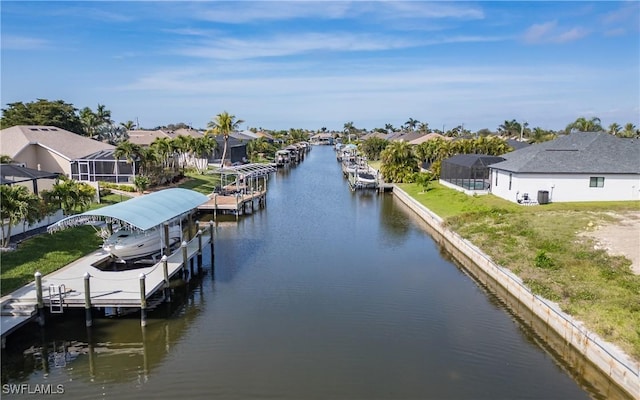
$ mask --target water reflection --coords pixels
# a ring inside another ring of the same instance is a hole
[[[140,324],[139,314],[115,319],[107,318],[94,318],[92,327],[86,328],[83,317],[85,311],[72,310],[66,311],[63,317],[50,317],[44,329],[34,323],[25,328],[19,337],[12,337],[11,346],[2,351],[2,383],[19,382],[33,382],[39,384],[46,382],[61,382],[70,387],[76,386],[78,381],[106,384],[131,383],[144,385],[155,368],[160,365],[176,343],[180,342],[185,333],[204,307],[205,300],[201,294],[204,276],[193,279],[188,285],[175,289],[172,303],[160,304],[158,308],[148,314],[147,325],[144,329]]]

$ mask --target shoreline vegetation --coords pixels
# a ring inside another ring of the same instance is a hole
[[[582,234],[613,220],[612,213],[624,216],[625,212],[640,212],[640,202],[553,203],[537,207],[522,207],[491,195],[483,196],[469,196],[434,182],[427,189],[417,184],[399,184],[409,195],[444,219],[447,226],[479,247],[497,263],[508,268],[517,275],[536,293],[559,304],[564,311],[585,323],[586,327],[620,348],[636,360],[640,358],[640,276],[632,273],[629,260],[621,256],[612,256],[602,249],[596,249],[594,239]],[[49,235],[39,235],[22,242],[17,251],[2,254],[1,292],[3,296],[33,281],[33,275],[37,270],[46,275],[99,248],[100,240],[91,227],[79,227]],[[206,193],[216,184],[214,176],[192,174],[178,186]],[[111,195],[104,200],[102,206],[128,199],[118,195]]]

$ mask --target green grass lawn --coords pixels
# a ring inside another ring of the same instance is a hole
[[[78,259],[96,250],[102,242],[101,238],[97,235],[95,229],[90,226],[81,226],[50,234],[41,234],[25,240],[21,243],[16,251],[0,253],[0,295],[5,295],[33,281],[35,272],[39,271],[44,275],[53,272]],[[93,203],[88,209],[96,209],[130,199],[127,195],[110,194],[101,197],[101,203]]]
[[[190,178],[178,186],[182,188],[194,190],[204,194],[208,194],[212,193],[215,187],[220,185],[220,174],[208,174],[190,173],[186,173],[185,175]]]
[[[50,234],[44,234],[33,237],[21,242],[17,251],[1,253],[1,269],[0,273],[1,283],[0,291],[3,296],[33,281],[35,272],[39,271],[44,275],[52,272],[85,255],[97,250],[102,241],[92,226],[81,226]]]
[[[513,271],[536,293],[558,303],[564,311],[584,322],[589,328],[607,340],[618,345],[636,359],[640,359],[640,276],[631,273],[630,261],[623,257],[607,255],[605,251],[594,249],[594,241],[582,233],[594,230],[596,225],[613,221],[612,213],[623,215],[630,211],[640,211],[640,202],[554,203],[540,206],[524,207],[491,195],[481,196],[469,196],[455,190],[447,188],[436,182],[431,184],[427,191],[415,184],[400,184],[401,188],[424,205],[443,218],[449,227],[482,249],[497,263]]]

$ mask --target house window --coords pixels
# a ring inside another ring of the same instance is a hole
[[[512,186],[512,175],[510,172],[509,177],[509,190],[511,190]]]
[[[604,187],[604,177],[590,177],[590,183],[589,187]]]

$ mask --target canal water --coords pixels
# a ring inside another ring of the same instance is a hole
[[[34,324],[12,338],[2,354],[3,399],[17,397],[6,393],[15,384],[26,384],[31,392],[50,384],[53,391],[63,388],[65,398],[162,399],[531,399],[578,399],[602,396],[561,361],[544,350],[535,334],[521,324],[491,292],[479,286],[438,247],[411,212],[390,194],[380,195],[374,192],[351,192],[330,147],[315,147],[302,164],[270,177],[266,208],[236,220],[220,221],[216,228],[214,271],[177,290],[173,305],[161,305],[149,316],[147,328],[142,329],[137,315],[118,319],[96,318],[90,331],[85,328],[82,314],[66,313],[64,318],[51,318],[43,331]]]

